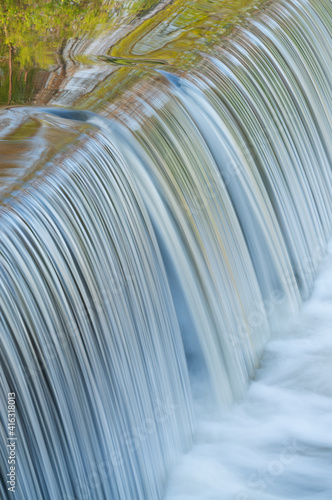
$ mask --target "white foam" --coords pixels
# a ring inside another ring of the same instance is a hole
[[[239,403],[226,415],[220,417],[217,411],[199,404],[200,422],[194,448],[183,458],[171,478],[166,496],[166,500],[270,500],[319,499],[330,500],[332,496],[332,379],[332,250],[330,245],[328,257],[323,264],[312,295],[287,330],[279,333],[278,337],[268,343],[259,369],[243,401]]]

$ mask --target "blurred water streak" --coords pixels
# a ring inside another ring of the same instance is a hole
[[[18,453],[17,498],[156,500],[164,496],[168,475],[181,453],[191,447],[196,421],[194,402],[203,398],[223,411],[244,395],[250,379],[254,376],[267,341],[309,296],[331,232],[332,191],[331,172],[331,5],[329,0],[279,0],[251,13],[189,70],[169,58],[176,35],[171,22],[166,26],[167,42],[164,48],[159,29],[141,37],[136,34],[111,54],[91,50],[92,63],[80,65],[49,93],[46,84],[34,102],[40,106],[12,107],[1,110],[0,132],[1,180],[0,304],[2,337],[1,358],[1,402],[14,390],[17,400]],[[218,11],[219,2],[194,2],[193,8],[206,7]],[[2,477],[6,477],[7,449],[2,447]],[[155,13],[162,15],[178,6],[176,2]],[[190,11],[180,12],[190,25]],[[1,493],[6,498],[6,483],[1,483]],[[6,428],[1,430],[4,444]]]

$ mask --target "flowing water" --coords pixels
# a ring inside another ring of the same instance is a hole
[[[197,409],[200,419],[193,450],[181,461],[172,477],[166,498],[168,500],[221,499],[244,500],[281,500],[305,499],[329,500],[332,495],[331,463],[332,459],[331,425],[332,397],[331,383],[332,369],[330,361],[332,349],[331,328],[332,248],[331,243],[328,257],[321,267],[319,277],[312,296],[301,312],[282,333],[268,344],[259,369],[243,401],[235,406],[230,413],[222,417],[213,407],[208,407],[203,400],[199,401]]]
[[[331,146],[332,128],[331,47],[332,9],[330,0],[280,0],[263,4],[234,2],[242,15],[228,27],[231,14],[217,1],[158,3],[128,23],[136,28],[119,41],[119,32],[99,33],[95,41],[77,38],[62,44],[60,66],[37,71],[44,75],[29,92],[16,72],[10,44],[9,103],[13,104],[15,74],[18,78],[17,105],[0,109],[1,207],[0,284],[2,444],[8,442],[6,394],[16,392],[16,497],[20,499],[73,499],[144,500],[206,498],[216,500],[330,498],[332,490],[328,464],[331,460],[330,423],[329,352],[331,259],[327,259],[314,295],[299,315],[302,302],[309,298],[331,234],[332,197]],[[1,447],[1,496],[7,499],[8,447]],[[207,38],[190,51],[190,40]],[[117,39],[112,52],[106,52],[112,38]]]

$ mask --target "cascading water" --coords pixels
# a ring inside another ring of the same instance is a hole
[[[168,474],[183,452],[191,447],[197,419],[193,406],[198,399],[224,410],[244,395],[247,384],[254,375],[271,332],[282,327],[286,319],[310,293],[331,232],[332,195],[331,150],[332,125],[331,46],[332,10],[330,0],[277,1],[251,15],[203,59],[195,70],[185,73],[161,64],[147,70],[148,87],[119,112],[106,102],[100,113],[59,108],[71,96],[65,92],[49,108],[19,107],[2,110],[0,135],[3,161],[0,217],[2,234],[0,245],[1,402],[7,402],[7,393],[15,393],[17,437],[17,499],[65,499],[158,500],[165,496]],[[174,483],[169,494],[175,498],[239,499],[236,488],[186,491],[180,496]],[[7,499],[8,448],[6,407],[2,412],[1,495]],[[263,498],[299,498],[291,488]],[[23,154],[23,160],[11,159],[14,147]],[[224,470],[226,482],[232,482],[231,473]]]

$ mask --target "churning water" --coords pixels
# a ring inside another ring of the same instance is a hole
[[[329,500],[332,496],[332,478],[331,474],[332,452],[331,426],[332,396],[331,382],[332,374],[331,356],[332,352],[331,326],[332,318],[332,244],[330,243],[328,258],[324,261],[312,296],[288,327],[279,332],[278,337],[267,344],[261,364],[244,400],[221,418],[219,413],[202,399],[197,402],[200,421],[193,448],[176,469],[169,486],[167,500],[207,499],[212,500],[277,500],[310,499]]]
[[[84,110],[75,111],[62,107],[71,103],[73,89],[67,82],[50,107],[16,107],[1,110],[1,239],[0,243],[1,405],[14,391],[16,403],[16,495],[17,499],[87,500],[159,500],[163,498],[187,500],[193,498],[221,500],[331,498],[332,488],[328,469],[331,458],[330,340],[331,259],[327,260],[315,292],[291,328],[286,326],[311,292],[331,234],[332,218],[331,138],[332,134],[331,42],[332,8],[330,0],[279,0],[265,5],[226,37],[190,73],[159,64],[146,70],[147,85],[134,84],[119,107],[105,100],[97,111],[90,93]],[[8,447],[1,447],[1,495],[7,499]],[[2,407],[2,443],[8,442],[6,406]],[[260,365],[265,346],[272,334],[279,336],[270,342]]]

